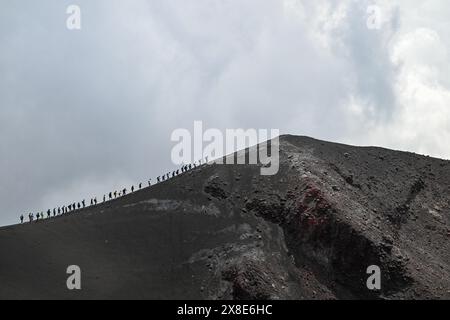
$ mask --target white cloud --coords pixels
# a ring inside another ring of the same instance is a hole
[[[396,103],[390,120],[376,125],[371,124],[369,133],[353,140],[366,144],[370,143],[398,149],[407,150],[439,157],[450,158],[450,153],[447,142],[450,137],[450,97],[449,74],[450,58],[448,48],[450,43],[439,30],[442,23],[433,15],[427,15],[430,10],[423,10],[419,20],[416,11],[424,9],[411,6],[402,8],[402,23],[401,27],[387,46],[393,66],[396,71],[393,86],[396,99]],[[370,123],[370,119],[364,119],[361,124]],[[449,5],[440,3],[444,6],[449,7]]]

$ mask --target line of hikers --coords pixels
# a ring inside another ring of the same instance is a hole
[[[28,219],[30,223],[35,220],[37,221],[47,219],[61,215],[71,213],[81,209],[86,208],[86,201],[82,199],[82,201],[56,208],[52,210],[48,209],[45,216],[44,212],[39,212],[35,214],[31,213],[28,214]],[[157,177],[157,183],[163,182],[172,178],[179,175],[180,173],[184,173],[197,167],[196,161],[192,164],[184,165],[179,169],[170,173],[165,174]],[[111,192],[107,195],[103,195],[103,203],[126,195],[128,190],[125,188],[121,191],[117,191]],[[131,194],[136,190],[141,190],[144,184],[139,183],[135,189],[135,185],[131,186]],[[90,199],[90,206],[95,206],[99,203],[96,197]],[[25,218],[23,214],[20,217],[20,224],[24,223]],[[150,178],[148,181],[148,187],[152,187],[152,181]],[[199,161],[199,166],[203,165],[202,164],[202,160]],[[208,157],[206,157],[206,164],[208,161]]]

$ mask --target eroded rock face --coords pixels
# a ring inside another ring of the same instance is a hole
[[[81,299],[101,298],[166,299],[407,299],[450,298],[450,214],[450,164],[446,161],[377,148],[360,148],[324,142],[302,137],[285,136],[280,139],[280,172],[274,176],[261,176],[258,165],[225,165],[203,166],[168,181],[96,207],[85,209],[76,214],[32,224],[0,229],[0,298],[58,298]],[[70,293],[65,286],[66,267],[77,263],[83,271],[83,291]],[[382,289],[373,291],[367,288],[367,268],[373,264],[381,267]]]
[[[343,285],[347,291],[347,295],[368,298],[373,298],[400,292],[412,283],[412,278],[408,275],[403,258],[395,256],[390,245],[376,242],[344,220],[339,219],[339,212],[326,197],[319,187],[308,181],[303,183],[301,187],[287,193],[287,199],[272,195],[260,195],[247,203],[247,208],[259,216],[278,224],[283,228],[286,238],[286,243],[290,251],[298,262],[306,260],[315,267],[319,275],[327,281],[335,282]],[[364,277],[367,267],[373,265],[384,266],[383,280],[385,284],[381,291],[373,292],[367,289]]]
[[[234,264],[225,270],[222,275],[224,280],[232,283],[232,294],[234,299],[239,300],[251,300],[255,299],[259,300],[278,299],[282,296],[280,279],[277,278],[276,271],[269,270],[264,264],[262,264],[257,260],[252,260],[244,260]]]
[[[227,183],[225,182],[217,176],[213,176],[207,181],[204,187],[204,192],[208,194],[217,199],[222,200],[229,198],[229,194],[226,188]]]

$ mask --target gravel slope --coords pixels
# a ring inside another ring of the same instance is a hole
[[[449,207],[450,193],[450,162],[412,154],[378,148],[364,148],[324,142],[304,137],[282,136],[280,140],[281,164],[279,173],[274,176],[261,176],[258,165],[213,165],[201,167],[163,183],[116,200],[64,216],[31,224],[0,228],[0,299],[372,299],[450,299]],[[69,291],[66,287],[66,268],[70,265],[80,265],[82,272],[82,291]],[[366,268],[371,265],[379,265],[382,271],[382,290],[371,291],[366,288]]]

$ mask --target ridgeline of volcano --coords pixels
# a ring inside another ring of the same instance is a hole
[[[0,299],[372,299],[450,299],[450,211],[450,162],[409,153],[371,147],[356,147],[320,141],[305,137],[281,136],[280,141],[280,170],[276,176],[261,176],[259,165],[204,165],[167,181],[112,201],[51,219],[0,229]],[[71,264],[81,267],[82,290],[68,291],[66,270]],[[370,291],[367,287],[367,267],[377,265],[381,270],[381,290]]]

